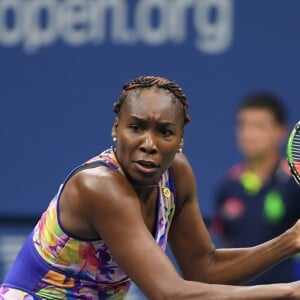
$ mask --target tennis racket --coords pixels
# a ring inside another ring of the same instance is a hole
[[[295,126],[291,132],[289,137],[287,146],[286,151],[287,162],[288,162],[291,172],[298,185],[300,185],[300,121],[298,121],[298,122]]]

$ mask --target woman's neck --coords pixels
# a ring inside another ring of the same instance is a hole
[[[132,185],[135,191],[139,198],[142,202],[147,202],[150,197],[153,193],[157,191],[157,189],[159,186],[159,184],[155,184],[146,186],[140,185]]]

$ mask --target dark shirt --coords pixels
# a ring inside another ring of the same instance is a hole
[[[234,166],[229,170],[221,181],[216,194],[216,207],[217,215],[213,223],[213,231],[218,233],[220,246],[225,247],[244,247],[253,246],[262,243],[275,237],[282,233],[294,224],[300,216],[300,189],[291,176],[285,160],[281,160],[278,164],[268,181],[262,184],[256,175],[246,170],[245,166],[241,163]],[[295,272],[296,260],[293,258],[289,258],[250,282],[252,284],[261,284],[281,282],[288,282],[296,279]]]

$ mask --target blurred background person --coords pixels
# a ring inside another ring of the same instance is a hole
[[[238,147],[243,157],[242,161],[231,167],[220,180],[215,195],[216,214],[213,219],[211,230],[217,241],[224,247],[248,247],[268,240],[278,235],[291,226],[300,216],[300,189],[291,176],[289,169],[284,156],[284,148],[287,137],[288,128],[287,121],[287,113],[282,101],[273,93],[257,91],[247,95],[241,102],[236,111],[236,136]],[[297,277],[296,258],[291,258],[280,263],[273,269],[254,279],[250,283],[259,284],[291,281]]]

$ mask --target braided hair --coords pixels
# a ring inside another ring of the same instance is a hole
[[[174,82],[162,77],[154,76],[140,76],[135,79],[124,85],[120,98],[114,103],[113,107],[113,111],[117,114],[119,114],[121,108],[129,92],[129,91],[133,90],[137,88],[141,88],[156,87],[168,90],[180,101],[183,106],[184,116],[184,124],[190,123],[190,117],[187,111],[188,106],[188,102],[187,98],[184,94],[180,86]]]

